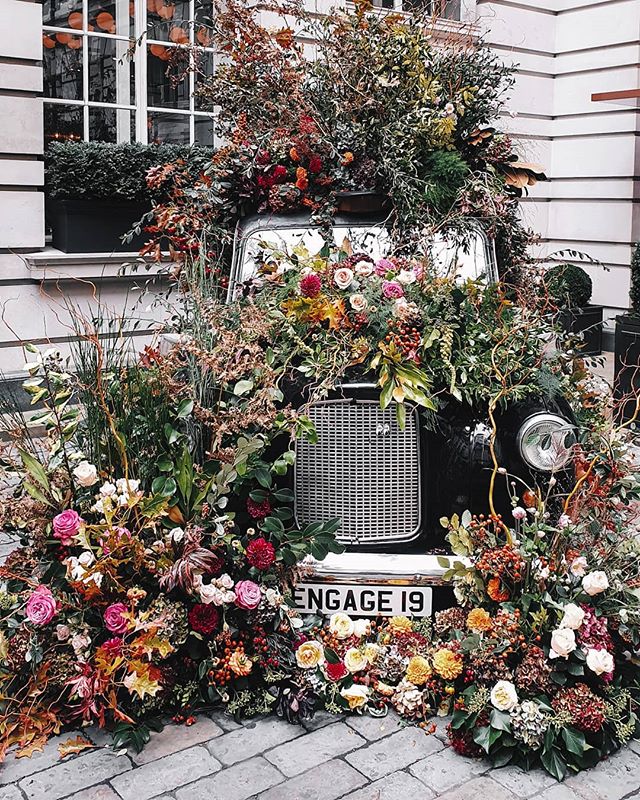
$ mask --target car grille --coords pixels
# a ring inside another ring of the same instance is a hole
[[[382,410],[376,401],[340,400],[315,403],[306,411],[316,426],[319,441],[314,445],[305,440],[298,441],[295,471],[295,515],[299,525],[339,518],[342,522],[336,538],[345,543],[360,544],[408,541],[416,536],[420,529],[421,513],[420,460],[417,411],[407,413],[405,431],[400,430],[396,421],[395,406]]]

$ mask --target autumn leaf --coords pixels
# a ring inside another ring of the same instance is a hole
[[[20,747],[16,754],[16,758],[25,758],[23,757],[31,758],[34,752],[42,752],[47,741],[48,737],[46,734],[42,734],[33,738],[30,742]]]
[[[86,749],[96,748],[96,746],[88,740],[80,735],[78,735],[74,738],[70,738],[58,745],[58,750],[60,755],[60,759],[63,759],[69,755],[81,752]]]
[[[150,632],[139,637],[136,641],[132,643],[132,647],[150,658],[153,654],[155,650],[161,658],[165,658],[175,649],[168,640],[160,637],[154,633]]]
[[[159,671],[148,664],[138,661],[133,661],[130,665],[134,670],[124,678],[124,684],[131,693],[137,695],[141,700],[147,695],[154,697],[160,691],[161,687],[160,683],[152,677],[152,671],[159,674]]]

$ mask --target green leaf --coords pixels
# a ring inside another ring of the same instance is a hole
[[[44,467],[39,461],[24,450],[18,447],[18,451],[25,467],[29,473],[41,486],[47,490],[51,487]]]
[[[179,403],[177,410],[177,415],[180,419],[188,416],[192,413],[194,406],[194,402],[191,398],[186,398]]]
[[[33,484],[27,481],[23,481],[23,486],[29,495],[38,501],[43,503],[49,506],[52,506],[51,502],[47,499],[43,493]]]
[[[573,754],[581,756],[585,750],[586,742],[584,734],[571,726],[567,727],[563,727],[561,733],[567,750]]]
[[[248,392],[252,389],[254,385],[253,380],[249,379],[244,379],[238,381],[235,385],[233,391],[234,395],[238,396],[242,396]]]
[[[490,717],[490,723],[493,728],[502,731],[511,731],[510,722],[510,717],[509,713],[500,711],[497,709],[492,709]]]
[[[490,747],[490,740],[491,728],[488,726],[483,726],[475,729],[473,733],[473,739],[476,744],[478,744],[488,755]]]
[[[546,749],[541,755],[541,761],[546,771],[560,782],[565,778],[567,770],[567,766],[558,750],[555,747],[548,751]]]

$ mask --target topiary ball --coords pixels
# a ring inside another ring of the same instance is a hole
[[[545,277],[546,286],[550,296],[559,307],[578,308],[588,305],[592,295],[593,286],[591,278],[584,269],[579,266],[569,263],[565,263],[554,266],[547,271]]]

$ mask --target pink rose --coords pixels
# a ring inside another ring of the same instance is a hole
[[[77,534],[81,526],[84,522],[76,511],[68,509],[54,517],[53,521],[54,537],[60,540],[62,545],[67,546],[72,545],[72,537]]]
[[[383,281],[382,287],[383,295],[387,298],[392,299],[396,299],[401,297],[405,294],[403,288],[397,281]]]
[[[260,588],[255,582],[248,580],[237,582],[234,588],[236,596],[236,605],[243,609],[250,610],[254,609],[261,603],[261,593]]]
[[[123,616],[130,610],[123,602],[118,602],[107,607],[104,613],[104,621],[107,628],[110,632],[121,634],[127,632],[129,625],[129,620]]]
[[[53,595],[48,587],[43,585],[39,585],[30,596],[26,606],[26,615],[28,620],[35,625],[40,626],[48,624],[53,618],[57,611],[57,603]]]
[[[376,275],[381,277],[385,276],[389,272],[394,272],[396,269],[394,263],[387,259],[382,258],[377,261],[375,265],[375,269]]]

